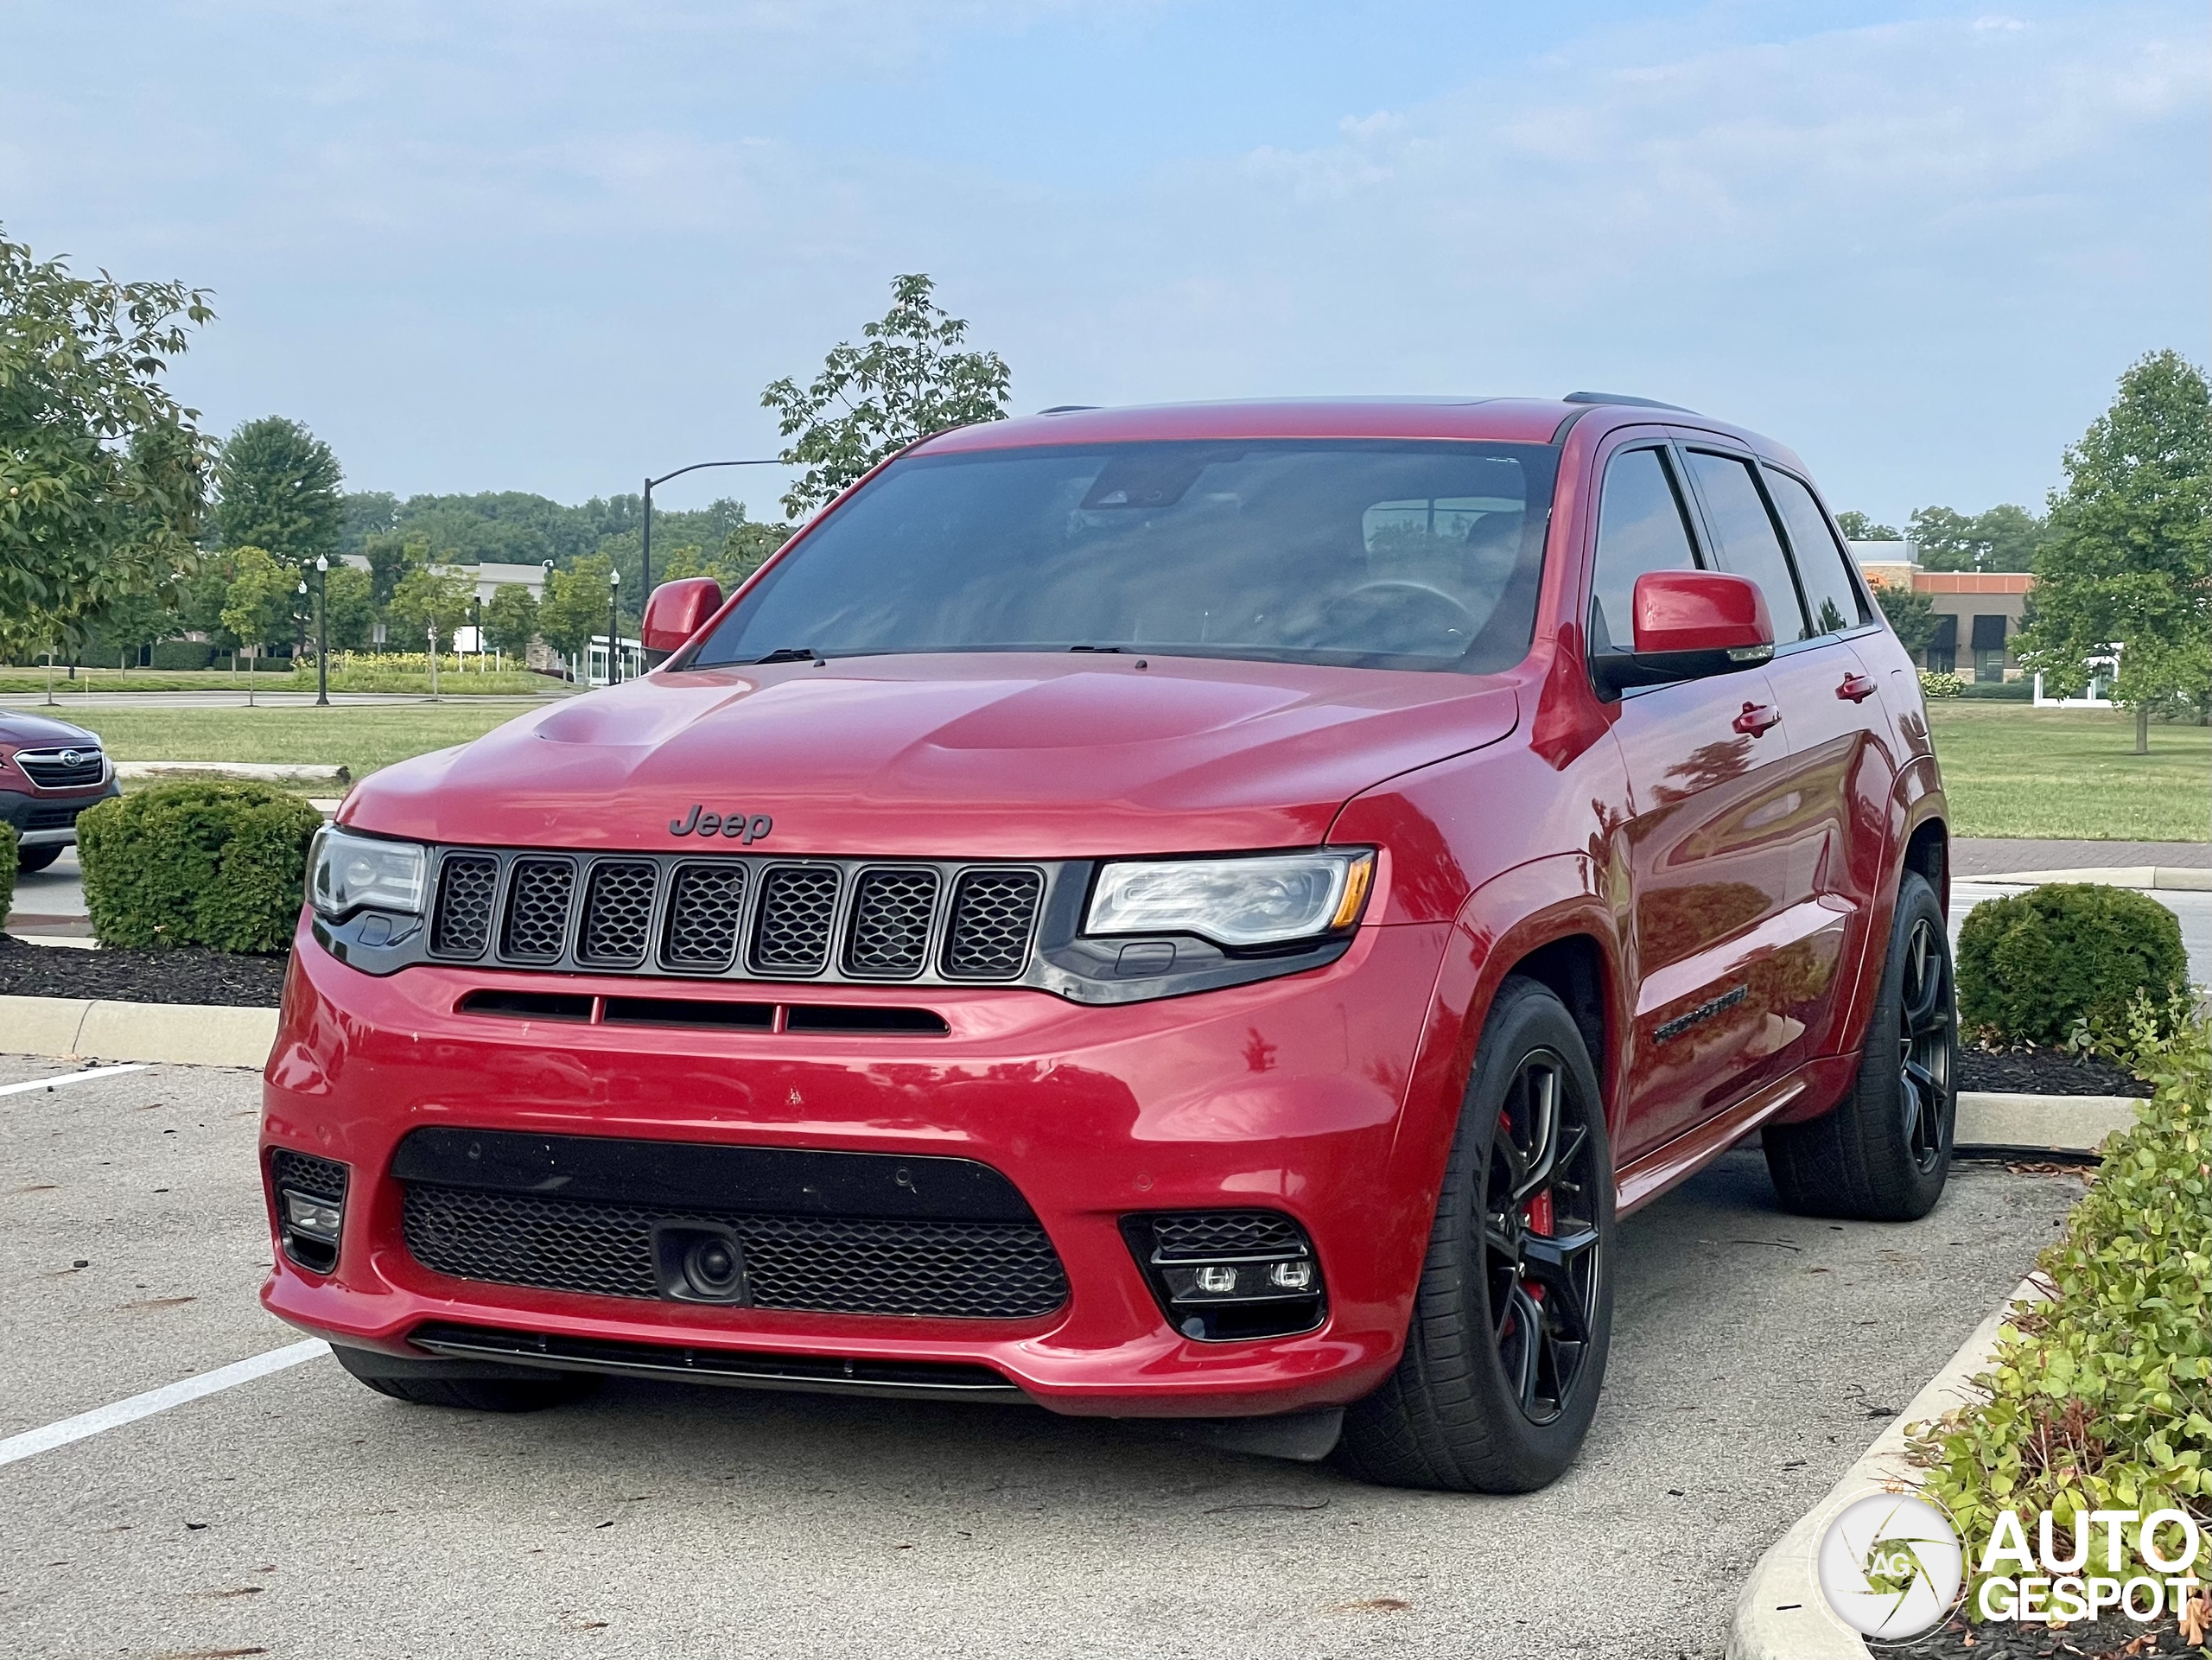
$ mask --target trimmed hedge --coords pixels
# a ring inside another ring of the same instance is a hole
[[[1925,698],[1933,699],[1961,697],[1966,684],[1955,673],[1923,670],[1919,673],[1919,682]]]
[[[289,944],[302,903],[308,844],[324,820],[305,799],[265,784],[219,779],[183,779],[100,803],[80,815],[78,824],[84,890],[95,934],[102,944],[132,947],[198,944],[235,952],[272,952]]]
[[[200,671],[208,668],[215,655],[215,646],[206,642],[177,640],[156,642],[150,648],[149,666],[153,669],[168,671]]]
[[[2139,995],[2162,1006],[2187,983],[2188,959],[2176,915],[2149,896],[2124,888],[2088,884],[2047,884],[2016,895],[1986,901],[1974,907],[1961,925],[1957,957],[1960,1016],[1966,1034],[2000,1043],[2057,1044],[2071,1035],[2076,1022],[2086,1020],[2092,1028],[2115,1028]]]
[[[2052,1297],[2016,1315],[2002,1332],[1990,1369],[1972,1381],[1977,1396],[1931,1424],[1907,1427],[1914,1460],[1928,1469],[1924,1491],[1942,1503],[1961,1530],[1972,1583],[2000,1511],[2021,1513],[2031,1540],[2041,1510],[2053,1511],[2064,1540],[2069,1515],[2101,1509],[2183,1510],[2207,1526],[2198,1576],[2212,1574],[2212,1029],[2178,996],[2162,1007],[2141,1001],[2129,1009],[2123,1034],[2101,1044],[2099,1053],[2153,1082],[2154,1096],[2138,1108],[2136,1126],[2107,1142],[2094,1184],[2037,1262]],[[2128,1529],[2119,1573],[2124,1577],[2151,1572]],[[2161,1534],[2162,1553],[2177,1549],[2177,1532]]]
[[[18,870],[18,833],[11,824],[0,823],[0,923],[3,921],[12,904],[12,897]]]

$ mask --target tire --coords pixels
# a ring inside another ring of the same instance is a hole
[[[409,1403],[494,1413],[528,1413],[544,1409],[579,1398],[596,1388],[600,1379],[588,1374],[512,1368],[512,1376],[486,1376],[485,1370],[455,1363],[453,1375],[443,1375],[440,1363],[404,1360],[333,1345],[333,1354],[349,1374],[377,1393]]]
[[[1611,1339],[1613,1172],[1598,1079],[1578,1026],[1557,995],[1538,982],[1511,976],[1502,986],[1484,1026],[1447,1163],[1404,1350],[1395,1372],[1377,1391],[1348,1409],[1336,1458],[1350,1472],[1387,1485],[1516,1494],[1544,1487],[1569,1467],[1588,1432],[1602,1383]],[[1548,1161],[1540,1123],[1547,1075],[1553,1103]]]
[[[1881,976],[1853,1090],[1833,1112],[1804,1123],[1769,1125],[1763,1132],[1764,1152],[1775,1186],[1784,1208],[1806,1216],[1913,1221],[1928,1214],[1944,1192],[1952,1153],[1955,1116],[1956,1027],[1954,974],[1945,915],[1931,886],[1916,873],[1905,872],[1901,882]]]
[[[60,843],[17,849],[18,874],[31,874],[46,869],[58,860],[64,848]]]

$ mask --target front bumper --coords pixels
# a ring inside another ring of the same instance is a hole
[[[112,779],[103,786],[78,791],[22,792],[0,787],[0,822],[15,827],[20,846],[73,845],[77,840],[75,820],[85,809],[120,794],[119,785]]]
[[[544,989],[556,976],[424,966],[381,979],[344,967],[301,930],[264,1089],[264,1145],[341,1161],[350,1171],[336,1269],[318,1275],[278,1251],[263,1301],[279,1317],[339,1344],[421,1358],[410,1337],[439,1326],[535,1335],[559,1346],[641,1345],[728,1358],[834,1358],[868,1370],[905,1364],[983,1367],[1042,1405],[1069,1414],[1205,1417],[1284,1413],[1349,1403],[1377,1386],[1398,1357],[1430,1225],[1435,1151],[1401,1145],[1399,1128],[1446,929],[1420,925],[1365,927],[1333,965],[1281,980],[1103,1009],[1020,989],[928,988],[950,1034],[628,1028],[455,1013],[467,991]],[[1002,1173],[1033,1209],[1065,1268],[1070,1295],[1052,1313],[1010,1320],[838,1314],[596,1295],[448,1277],[417,1262],[404,1235],[404,1185],[389,1173],[401,1139],[426,1127],[960,1158]],[[1134,1212],[1258,1208],[1287,1213],[1310,1236],[1327,1286],[1326,1319],[1302,1335],[1236,1342],[1191,1341],[1170,1326],[1122,1231]],[[912,1004],[921,989],[778,986],[779,1000]],[[634,994],[636,979],[557,976],[563,991]],[[728,984],[734,1001],[760,989]]]

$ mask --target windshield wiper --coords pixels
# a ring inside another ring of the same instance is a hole
[[[1082,652],[1122,654],[1126,649],[1117,646],[1104,645],[1077,644],[1067,648],[1070,652]]]
[[[819,652],[811,647],[785,647],[778,649],[752,661],[757,665],[810,660],[818,663],[826,661]]]

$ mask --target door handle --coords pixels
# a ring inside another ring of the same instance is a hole
[[[1746,735],[1757,736],[1779,723],[1783,718],[1779,709],[1770,705],[1761,705],[1746,702],[1732,723],[1735,731]]]
[[[1861,673],[1852,673],[1847,675],[1835,691],[1838,698],[1859,703],[1873,695],[1878,689],[1877,682],[1872,677]]]

